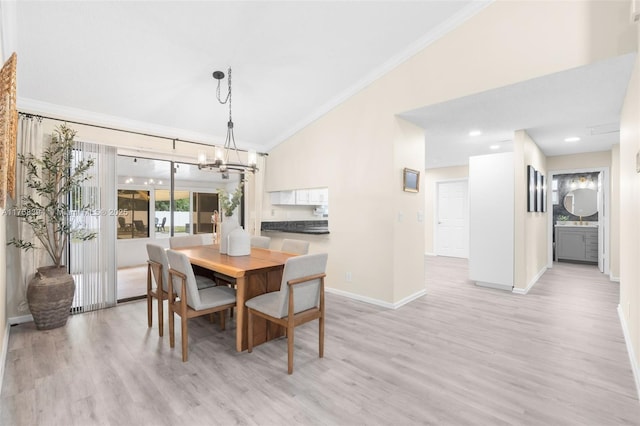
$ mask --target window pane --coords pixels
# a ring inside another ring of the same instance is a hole
[[[118,239],[133,238],[149,238],[149,208],[150,192],[142,190],[118,190]]]

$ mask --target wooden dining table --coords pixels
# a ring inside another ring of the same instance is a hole
[[[242,256],[231,256],[220,253],[218,245],[205,245],[203,246],[189,247],[174,249],[185,254],[194,265],[235,278],[237,290],[236,297],[236,350],[239,352],[247,349],[247,314],[244,302],[260,294],[279,290],[286,260],[296,254],[252,247],[250,255]],[[284,330],[280,327],[268,323],[254,315],[253,329],[254,333],[254,345],[259,344],[284,334]]]

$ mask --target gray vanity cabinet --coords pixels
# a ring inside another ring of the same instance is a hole
[[[598,262],[598,227],[574,226],[555,226],[556,253],[555,260],[567,260],[596,263]]]

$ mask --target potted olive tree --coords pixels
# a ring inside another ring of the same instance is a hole
[[[82,215],[90,213],[88,205],[80,205],[80,200],[71,194],[77,194],[82,183],[90,178],[87,171],[94,164],[93,159],[74,161],[73,151],[75,131],[65,124],[57,127],[53,132],[49,146],[45,148],[39,158],[30,153],[25,155],[21,154],[17,158],[26,171],[25,187],[32,189],[33,195],[21,195],[20,204],[17,208],[16,215],[31,227],[34,236],[50,257],[52,265],[38,267],[37,272],[27,287],[27,299],[36,327],[41,330],[55,328],[65,325],[69,314],[75,291],[74,279],[63,264],[65,252],[71,240],[86,241],[96,237],[96,233],[88,231],[78,220]],[[28,250],[38,248],[37,242],[14,238],[7,243],[21,249]]]

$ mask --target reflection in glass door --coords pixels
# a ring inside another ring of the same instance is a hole
[[[213,233],[213,217],[214,213],[218,208],[218,195],[215,193],[211,193],[193,192],[193,213],[194,233]]]

